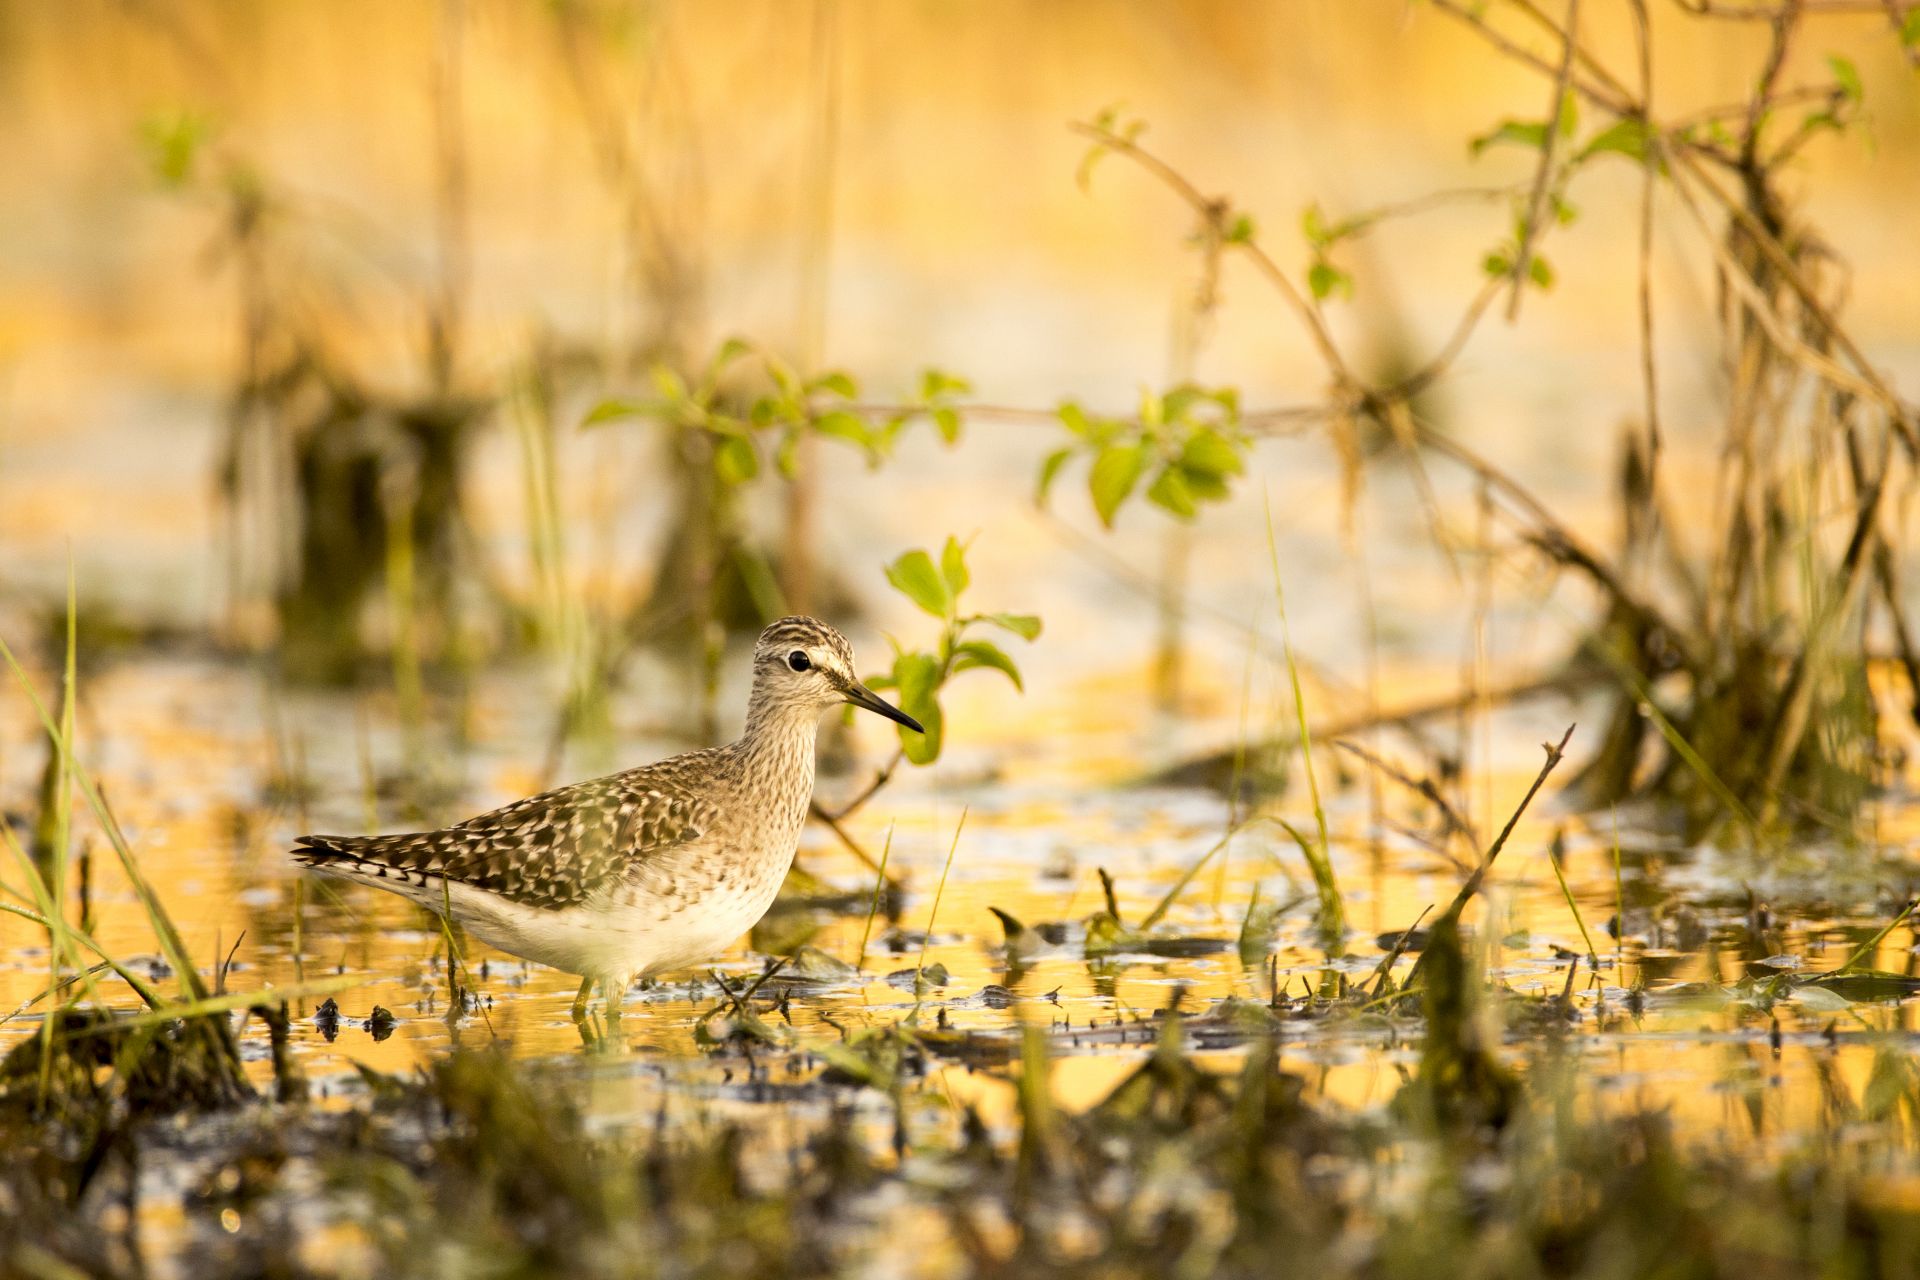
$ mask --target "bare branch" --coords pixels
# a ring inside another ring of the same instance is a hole
[[[1906,13],[1920,8],[1920,0],[1803,0],[1775,5],[1735,5],[1720,3],[1715,0],[1674,0],[1679,8],[1692,15],[1723,20],[1769,22],[1776,21],[1791,8],[1812,15],[1858,15],[1879,12],[1890,12],[1903,18]]]
[[[1180,172],[1127,137],[1096,124],[1075,121],[1069,126],[1073,131],[1143,167],[1180,196],[1222,240],[1226,235],[1225,218],[1232,208],[1224,198],[1207,197]],[[1307,301],[1280,267],[1261,247],[1248,240],[1232,243],[1278,291],[1303,325],[1338,387],[1350,387],[1356,383],[1316,308]]]
[[[1445,797],[1431,777],[1415,778],[1400,768],[1353,742],[1337,738],[1332,745],[1356,756],[1382,774],[1436,806],[1443,819],[1444,835],[1449,838],[1455,835],[1463,836],[1470,846],[1477,846],[1478,840],[1470,824]]]
[[[1520,45],[1494,27],[1478,12],[1462,0],[1433,0],[1434,7],[1463,22],[1504,55],[1549,77],[1558,79],[1558,68]],[[1619,116],[1634,115],[1634,104],[1625,93],[1584,79],[1576,72],[1568,77],[1568,88],[1594,105]]]

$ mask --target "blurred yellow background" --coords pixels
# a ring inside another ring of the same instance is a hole
[[[1140,171],[1109,157],[1083,193],[1074,180],[1085,146],[1066,126],[1116,102],[1149,124],[1144,140],[1201,186],[1247,211],[1284,268],[1305,273],[1301,212],[1314,201],[1334,216],[1439,190],[1525,184],[1532,152],[1466,145],[1505,118],[1539,118],[1549,86],[1432,5],[1388,0],[932,3],[904,0],[711,3],[290,0],[273,3],[13,0],[0,20],[0,575],[13,586],[56,587],[71,548],[86,586],[199,621],[215,611],[213,452],[240,356],[238,274],[223,226],[222,175],[246,174],[265,194],[276,282],[359,383],[399,396],[427,390],[427,315],[449,289],[456,300],[455,387],[497,396],[543,340],[608,356],[619,392],[663,341],[693,359],[740,332],[806,363],[847,367],[884,399],[929,364],[970,376],[981,400],[1046,407],[1069,395],[1117,409],[1181,374],[1242,388],[1248,405],[1313,402],[1324,378],[1299,330],[1261,281],[1229,262],[1220,312],[1188,368],[1174,336],[1198,271],[1190,212]],[[1605,495],[1617,426],[1641,412],[1633,267],[1639,176],[1628,162],[1600,161],[1569,190],[1583,217],[1541,246],[1558,279],[1511,324],[1490,317],[1442,390],[1447,424],[1553,500],[1593,510]],[[1880,13],[1815,23],[1792,51],[1786,83],[1824,82],[1834,53],[1858,65],[1869,128],[1816,139],[1792,178],[1804,212],[1852,266],[1848,317],[1869,356],[1909,389],[1920,366],[1920,298],[1910,211],[1920,188],[1920,82]],[[913,449],[880,480],[841,460],[846,498],[822,531],[826,553],[870,564],[956,529],[1022,526],[1046,428],[980,426],[958,459]],[[1356,292],[1326,304],[1331,326],[1374,364],[1432,352],[1481,282],[1481,257],[1510,230],[1499,199],[1452,204],[1340,248]],[[1667,428],[1678,455],[1719,438],[1715,278],[1700,234],[1664,194],[1656,214],[1656,314]],[[1742,99],[1765,36],[1758,23],[1698,19],[1653,3],[1656,111],[1669,117]],[[1269,467],[1202,540],[1195,590],[1227,600],[1263,572],[1244,552],[1269,488],[1292,526],[1331,509],[1332,451],[1318,449]],[[644,449],[570,435],[560,462],[571,515],[649,506]],[[515,447],[496,432],[474,471],[477,518],[503,539],[521,523]],[[170,190],[155,174],[152,139],[184,125],[205,139],[186,187]],[[1633,66],[1629,5],[1586,3],[1581,21],[1618,68]],[[1151,564],[1157,516],[1129,513],[1111,548]],[[1032,531],[982,543],[987,568],[1042,574],[1021,542]],[[1507,23],[1521,44],[1551,60],[1553,41]]]

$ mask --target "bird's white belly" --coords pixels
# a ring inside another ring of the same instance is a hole
[[[734,943],[764,915],[784,878],[784,866],[764,884],[750,884],[727,890],[709,890],[696,900],[611,901],[554,910],[533,907],[454,885],[450,903],[454,915],[477,937],[498,949],[580,976],[616,975],[647,976],[708,960]]]

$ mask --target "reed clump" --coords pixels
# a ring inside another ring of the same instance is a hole
[[[1654,29],[1643,4],[1630,6],[1632,41],[1623,52],[1572,4],[1563,19],[1526,0],[1487,4],[1436,0],[1435,8],[1550,88],[1546,109],[1504,120],[1470,146],[1530,151],[1531,181],[1464,194],[1511,206],[1511,235],[1485,256],[1482,282],[1432,355],[1387,378],[1362,374],[1328,321],[1328,308],[1361,286],[1339,263],[1348,246],[1388,220],[1413,216],[1463,194],[1456,192],[1333,217],[1312,205],[1302,221],[1310,269],[1297,281],[1247,212],[1204,190],[1141,140],[1145,124],[1110,111],[1073,127],[1090,145],[1087,165],[1108,154],[1135,163],[1193,210],[1206,280],[1226,257],[1245,261],[1290,310],[1328,378],[1320,404],[1291,411],[1232,409],[1211,431],[1227,449],[1200,496],[1222,497],[1249,440],[1323,426],[1343,465],[1345,506],[1358,502],[1366,430],[1383,429],[1411,470],[1437,546],[1458,570],[1460,546],[1427,468],[1463,470],[1479,495],[1484,602],[1504,548],[1518,545],[1589,588],[1595,604],[1572,624],[1577,639],[1564,665],[1514,681],[1477,681],[1457,698],[1341,722],[1345,731],[1399,726],[1549,692],[1603,691],[1605,728],[1572,791],[1592,807],[1639,799],[1694,841],[1719,836],[1772,845],[1780,835],[1816,831],[1852,838],[1864,801],[1896,776],[1899,762],[1880,721],[1904,681],[1908,715],[1920,725],[1920,650],[1911,637],[1898,554],[1905,515],[1897,499],[1920,461],[1920,417],[1864,352],[1847,325],[1845,263],[1789,192],[1789,175],[1814,140],[1864,128],[1862,78],[1849,60],[1832,55],[1807,82],[1804,48],[1833,16],[1812,5],[1682,5],[1672,21],[1712,31],[1738,21],[1757,33],[1743,99],[1691,112],[1654,104]],[[1618,543],[1573,525],[1499,463],[1465,444],[1420,412],[1495,306],[1516,321],[1530,291],[1554,286],[1548,252],[1571,252],[1572,193],[1609,175],[1638,187],[1639,416],[1621,432]],[[1687,266],[1714,275],[1723,397],[1682,428],[1663,407],[1653,300],[1655,210],[1665,206],[1692,237]],[[1164,405],[1133,420],[1088,424],[1077,408],[1060,417],[1096,454],[1091,483],[1103,519],[1157,466],[1186,486],[1170,494],[1157,482],[1146,498],[1180,517],[1194,515],[1182,439]],[[1213,753],[1167,776],[1240,782],[1243,762],[1289,747],[1282,735],[1262,747]],[[1682,433],[1704,444],[1714,476],[1710,493],[1680,493],[1672,453]],[[1909,50],[1912,24],[1891,23],[1887,37]],[[1441,758],[1435,777],[1459,780],[1460,761]]]
[[[21,1041],[0,1062],[0,1108],[18,1108],[31,1117],[52,1114],[74,1117],[116,1108],[144,1116],[223,1109],[258,1097],[242,1068],[236,1039],[224,1013],[184,1018],[170,1025],[135,1023],[103,1011],[70,1008],[62,1012],[48,1034]]]

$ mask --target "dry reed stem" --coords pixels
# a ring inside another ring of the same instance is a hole
[[[1566,29],[1562,34],[1563,56],[1553,82],[1551,99],[1544,117],[1546,124],[1513,267],[1511,289],[1506,310],[1506,319],[1510,324],[1518,319],[1521,301],[1528,279],[1534,244],[1541,231],[1546,212],[1546,202],[1561,130],[1560,123],[1576,57],[1580,52],[1577,34],[1579,0],[1568,0]],[[1515,0],[1530,9],[1524,0]]]

